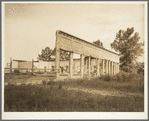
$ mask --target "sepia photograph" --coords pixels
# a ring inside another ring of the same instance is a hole
[[[51,2],[18,2],[2,2],[2,70],[2,119],[76,119],[148,119],[148,98],[147,67],[148,63],[147,48],[148,48],[147,33],[148,26],[147,21],[147,2],[136,1],[132,2],[82,2]]]

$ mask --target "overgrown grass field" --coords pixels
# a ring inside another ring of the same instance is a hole
[[[136,96],[137,95],[123,97],[115,96],[103,96],[98,94],[94,94],[94,95],[79,91],[69,90],[68,90],[62,87],[64,86],[68,86],[82,88],[87,88],[105,90],[112,91],[110,90],[124,91],[128,93],[132,92],[144,94],[144,80],[143,75],[136,75],[132,76],[132,74],[123,75],[123,76],[119,74],[120,75],[110,76],[103,76],[96,78],[86,79],[88,78],[73,80],[58,81],[56,82],[50,81],[47,83],[40,84],[36,85],[6,85],[4,89],[4,111],[7,112],[38,112],[42,111],[51,112],[49,111],[60,112],[58,111],[64,112],[68,111],[69,112],[120,112],[143,112],[144,110],[144,97]],[[119,81],[119,76],[122,77]]]
[[[25,112],[29,112],[36,111],[34,112],[43,111],[57,111],[55,112],[62,111],[68,111],[75,112],[73,111],[93,112],[97,111],[101,112],[105,111],[107,112],[111,111],[116,112],[134,112],[143,111],[144,109],[143,105],[144,103],[144,99],[140,97],[136,96],[130,97],[106,97],[99,95],[90,95],[86,93],[78,91],[64,90],[65,89],[54,88],[54,86],[49,86],[49,88],[46,84],[46,87],[42,85],[30,85],[26,86],[24,85],[20,86],[12,85],[7,85],[5,88],[5,105],[4,109],[6,112],[9,111]]]
[[[88,79],[89,78],[77,79],[66,79],[63,81],[51,82],[51,81],[48,83],[63,85],[67,86],[88,88],[100,90],[113,90],[124,91],[130,93],[130,92],[139,93],[144,93],[144,75],[138,74],[128,73],[124,73],[124,72],[119,74],[111,76],[112,75],[103,75],[99,77]]]

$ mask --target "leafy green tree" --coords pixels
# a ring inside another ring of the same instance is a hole
[[[111,43],[111,48],[113,49],[120,54],[120,68],[124,71],[131,71],[132,68],[133,70],[134,62],[136,62],[137,58],[143,54],[144,53],[143,50],[144,43],[139,42],[140,39],[139,34],[140,33],[135,32],[134,34],[134,29],[133,27],[131,28],[127,28],[127,30],[119,30],[119,31],[116,35],[116,37],[113,43]]]
[[[39,53],[37,59],[39,60],[48,61],[52,60],[51,55],[52,57],[53,50],[48,47],[44,48],[46,49],[42,49],[42,51],[40,55]]]
[[[103,49],[103,43],[98,39],[97,41],[93,41],[93,45],[94,44],[98,47],[102,47]]]

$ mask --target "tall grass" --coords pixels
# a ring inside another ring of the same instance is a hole
[[[7,85],[6,87],[5,85],[4,96],[4,111],[7,112],[7,111],[14,112],[27,112],[36,111],[34,112],[43,111],[65,111],[63,112],[70,111],[81,111],[87,112],[98,111],[100,112],[109,111],[118,112],[116,111],[122,112],[120,111],[126,112],[131,111],[129,112],[144,111],[144,99],[140,97],[134,96],[136,97],[124,97],[126,98],[118,97],[104,97],[100,95],[89,95],[85,93],[78,91],[74,91],[61,89],[51,88],[47,87],[50,85],[29,85],[27,86],[23,85],[19,86],[13,85]]]
[[[119,73],[115,75],[103,75],[99,78],[101,79],[108,82],[111,81],[121,82],[125,82],[136,81],[136,82],[140,81],[144,81],[144,75],[140,74],[130,73],[126,72],[123,72]]]
[[[125,72],[114,75],[103,75],[99,77],[89,79],[87,78],[74,79],[70,79],[62,81],[53,82],[53,81],[48,82],[48,84],[58,84],[64,86],[69,86],[81,88],[81,87],[86,88],[98,89],[103,90],[110,90],[112,89],[129,92],[144,93],[144,76],[140,74],[128,73],[123,73]]]

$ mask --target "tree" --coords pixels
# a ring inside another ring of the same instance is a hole
[[[98,47],[102,47],[103,49],[103,44],[104,43],[100,42],[99,38],[97,41],[93,41],[93,45],[94,44]]]
[[[142,48],[144,44],[144,43],[139,42],[140,38],[138,33],[137,32],[133,34],[134,30],[133,26],[132,28],[127,28],[126,32],[125,30],[119,30],[119,31],[116,35],[116,37],[113,43],[111,43],[111,48],[113,49],[120,54],[120,68],[124,71],[131,71],[131,69],[133,69],[134,62],[136,62],[137,58],[143,54],[143,48]]]
[[[69,60],[70,58],[70,52],[62,50],[60,52],[60,60]]]
[[[53,50],[48,47],[44,48],[46,49],[42,49],[42,51],[40,55],[39,53],[37,58],[38,60],[49,61],[53,58],[51,58],[53,51]]]
[[[69,60],[70,58],[70,52],[63,50],[60,49],[60,60]],[[54,55],[55,57],[56,53],[56,48],[54,48],[52,55]]]
[[[40,55],[39,53],[37,59],[39,60],[48,61],[56,59],[55,58],[56,52],[56,48],[53,49],[53,50],[48,47],[44,48],[46,49],[42,49],[42,51]],[[60,50],[60,60],[69,60],[70,56],[70,53],[69,52],[64,50]]]

